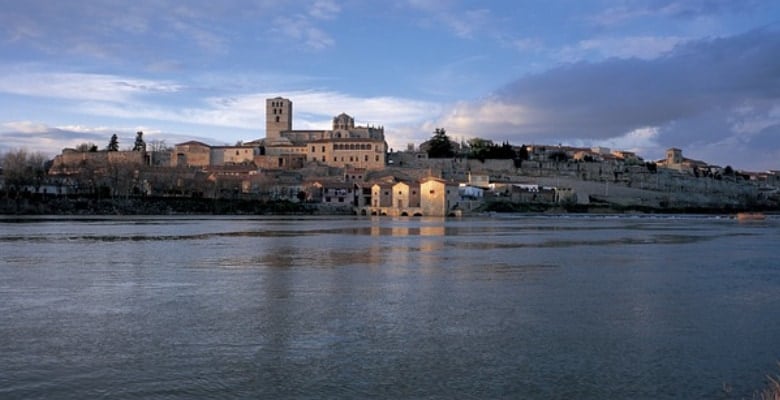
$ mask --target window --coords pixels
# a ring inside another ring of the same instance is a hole
[[[311,152],[314,153],[316,152],[316,150],[315,146],[312,146],[311,148]]]
[[[324,164],[325,160],[325,156],[322,156],[322,161]]]
[[[275,121],[277,123],[281,122],[280,121],[280,117],[278,116],[276,116]]]
[[[240,154],[239,150],[236,150],[236,156],[239,156]]]
[[[365,155],[364,157],[364,161],[367,162],[368,162],[368,155]]]
[[[429,193],[431,195],[435,195],[435,190],[430,190]]]
[[[325,146],[321,146],[323,147],[321,149],[324,154],[325,151]]]

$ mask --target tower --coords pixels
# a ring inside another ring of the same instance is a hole
[[[672,165],[679,164],[683,162],[682,150],[677,148],[669,148],[666,152],[666,160],[667,164]]]
[[[333,130],[348,130],[356,128],[354,124],[354,119],[345,113],[343,113],[333,118]]]
[[[266,139],[271,140],[275,140],[280,138],[280,132],[292,130],[292,102],[288,99],[277,97],[272,99],[266,99]]]

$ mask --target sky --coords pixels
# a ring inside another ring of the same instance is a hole
[[[178,0],[85,0],[77,2],[41,0],[0,0],[0,152],[25,149],[54,156],[64,148],[91,141],[103,149],[116,132],[122,149],[132,147],[136,131],[143,131],[145,140],[170,145],[196,139],[216,146],[265,138],[265,99],[280,96],[293,100],[293,129],[330,129],[332,118],[345,111],[360,125],[384,126],[388,146],[397,150],[429,140],[436,128],[443,128],[455,142],[478,137],[500,143],[605,147],[636,152],[647,160],[662,159],[667,148],[680,147],[686,157],[749,171],[780,170],[780,0],[547,0],[543,1],[373,0]]]

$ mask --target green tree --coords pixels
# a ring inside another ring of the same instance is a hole
[[[529,160],[530,157],[528,151],[527,147],[524,143],[520,148],[519,152],[518,153],[518,158],[522,161]]]
[[[548,159],[558,162],[560,162],[568,160],[568,155],[564,152],[560,150],[556,151],[555,151],[549,155]]]
[[[428,156],[430,158],[450,158],[454,156],[454,152],[452,142],[446,134],[445,128],[436,128],[433,136],[426,144]]]
[[[133,151],[146,151],[146,144],[143,139],[143,132],[138,130],[137,134],[133,148]]]
[[[119,147],[118,138],[116,134],[113,134],[107,147],[108,152],[109,151],[118,151]]]
[[[473,138],[468,140],[467,144],[469,149],[468,153],[468,157],[477,159],[483,162],[486,158],[490,158],[491,148],[495,145],[491,140],[479,138]]]

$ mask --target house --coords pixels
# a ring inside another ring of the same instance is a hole
[[[179,144],[176,144],[174,148],[174,155],[171,159],[172,166],[177,167],[207,167],[211,165],[211,147],[207,144],[197,141],[190,141]]]
[[[394,207],[403,210],[420,207],[420,194],[419,192],[420,188],[418,182],[406,182],[402,181],[395,184],[392,190],[393,198],[392,203]]]
[[[484,193],[485,189],[478,187],[473,186],[466,184],[459,184],[459,194],[461,198],[466,198],[474,200],[481,199],[484,197]]]
[[[461,213],[458,208],[459,204],[458,185],[454,183],[438,178],[429,177],[422,180],[420,184],[420,207],[423,216],[447,216]]]
[[[510,198],[512,202],[521,203],[556,203],[556,189],[549,187],[545,187],[533,184],[513,184],[511,187]]]
[[[382,182],[373,184],[371,188],[372,192],[371,201],[371,207],[377,208],[386,207],[392,207],[393,195],[392,197],[394,183]]]
[[[321,195],[322,203],[341,205],[351,205],[354,200],[354,194],[355,188],[353,184],[349,182],[325,182],[320,183],[321,189]]]

